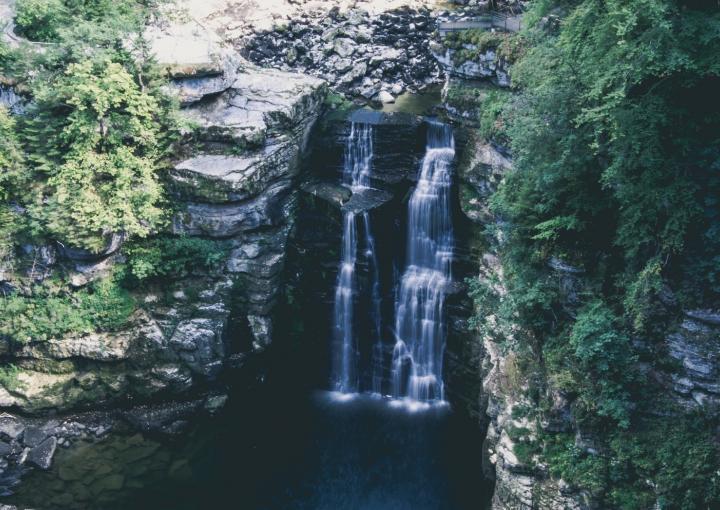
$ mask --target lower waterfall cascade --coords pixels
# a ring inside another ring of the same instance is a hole
[[[451,213],[452,166],[455,155],[454,140],[451,127],[435,120],[428,122],[426,150],[418,171],[418,180],[408,204],[406,265],[402,276],[397,278],[395,295],[393,336],[386,343],[381,313],[383,297],[370,213],[344,211],[341,254],[335,291],[333,323],[331,389],[346,396],[363,392],[421,403],[444,402],[443,360],[446,332],[444,298],[447,287],[450,282],[454,240]],[[352,123],[345,147],[343,166],[343,184],[356,193],[370,188],[373,157],[373,129],[371,124]],[[361,366],[360,337],[356,328],[361,323],[368,326],[371,369],[366,373]],[[359,289],[356,274],[359,260],[367,264],[368,271],[368,289]],[[369,295],[367,317],[356,317],[358,295],[362,291]]]
[[[438,122],[430,122],[429,127],[426,154],[423,160],[417,185],[408,204],[407,265],[401,281],[395,308],[395,330],[396,340],[392,360],[392,393],[395,398],[407,397],[413,400],[424,402],[444,400],[444,386],[442,376],[446,330],[444,306],[444,295],[448,284],[451,280],[451,266],[453,250],[453,235],[450,204],[450,193],[452,182],[452,164],[455,154],[453,133],[450,127]]]

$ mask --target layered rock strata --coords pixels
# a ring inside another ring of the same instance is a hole
[[[238,365],[243,358],[260,351],[272,341],[273,317],[286,251],[287,238],[293,224],[301,161],[313,126],[323,108],[326,86],[317,78],[256,68],[196,21],[150,28],[146,36],[160,64],[166,68],[172,80],[170,85],[184,106],[182,112],[190,127],[179,153],[181,159],[167,174],[168,187],[176,212],[170,234],[223,241],[228,256],[211,272],[195,271],[183,278],[135,292],[134,299],[139,305],[126,327],[117,332],[70,335],[45,341],[31,339],[21,344],[0,338],[0,357],[13,368],[13,375],[0,379],[0,409],[20,414],[4,416],[23,424],[22,415],[67,412],[79,409],[111,408],[138,402],[184,400],[208,393],[225,367]],[[123,260],[123,236],[114,236],[103,251],[95,254],[54,245],[26,247],[27,256],[34,258],[32,280],[42,280],[61,267],[69,272],[70,283],[79,288],[110,273],[114,264]],[[60,436],[49,432],[45,443],[30,444],[27,437],[0,433],[0,471],[0,487],[8,491],[27,466],[48,468]]]

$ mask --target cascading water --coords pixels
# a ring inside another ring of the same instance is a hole
[[[395,343],[392,359],[392,392],[394,397],[427,402],[445,399],[442,376],[444,347],[446,331],[444,307],[445,290],[451,279],[451,268],[453,241],[450,202],[452,162],[455,155],[453,134],[450,126],[437,122],[430,122],[429,127],[426,153],[422,163],[418,182],[409,202],[408,217],[407,266],[401,280],[396,303]]]
[[[4,106],[10,113],[17,114],[22,114],[25,110],[24,100],[17,94],[13,88],[0,85],[0,106]]]
[[[375,249],[375,242],[372,234],[370,218],[368,213],[364,213],[363,216],[365,231],[366,255],[371,265],[370,269],[371,281],[371,309],[372,333],[374,340],[372,355],[372,390],[374,394],[382,395],[383,365],[382,321],[381,310],[382,303],[380,289],[379,267]]]
[[[344,393],[354,393],[359,391],[360,382],[358,345],[354,329],[354,301],[356,290],[356,271],[358,244],[358,238],[355,213],[347,210],[344,214],[344,227],[340,263],[335,294],[334,317],[334,333],[332,385],[335,390]],[[343,172],[343,183],[351,188],[352,192],[359,192],[370,187],[370,177],[373,153],[373,130],[371,125],[352,123],[350,134],[346,143]],[[381,345],[380,332],[380,298],[378,268],[374,242],[370,226],[369,212],[362,213],[365,237],[366,257],[371,267],[372,304],[373,333],[376,337],[376,343]],[[376,376],[373,371],[373,388]]]

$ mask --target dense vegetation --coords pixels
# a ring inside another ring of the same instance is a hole
[[[720,9],[711,2],[656,0],[540,0],[527,15],[530,27],[523,35],[527,48],[512,70],[513,83],[520,90],[500,115],[516,164],[492,199],[494,210],[504,221],[491,232],[500,242],[503,282],[472,283],[479,310],[496,312],[497,323],[479,325],[502,340],[524,372],[537,419],[550,410],[552,393],[559,391],[571,401],[575,425],[599,443],[595,454],[575,446],[575,438],[548,433],[519,443],[525,455],[548,463],[551,473],[589,492],[603,508],[650,508],[657,502],[664,508],[707,508],[720,506],[720,459],[714,435],[717,416],[688,415],[661,398],[662,390],[650,375],[670,363],[662,340],[686,308],[717,308],[720,303],[720,104]],[[576,281],[571,290],[558,284],[558,266],[565,281]],[[660,409],[671,417],[657,418]]]
[[[149,55],[141,33],[160,7],[154,2],[127,0],[18,0],[15,31],[30,40],[13,49],[0,45],[0,83],[9,83],[27,99],[24,114],[13,116],[0,107],[0,268],[13,275],[0,298],[0,335],[13,341],[40,340],[64,334],[118,329],[125,323],[136,306],[125,288],[142,265],[145,269],[139,278],[165,271],[159,259],[156,268],[147,261],[129,259],[129,271],[118,265],[112,273],[92,284],[75,288],[68,284],[68,268],[63,266],[51,274],[38,269],[38,253],[45,247],[62,252],[66,250],[91,256],[105,252],[113,239],[132,241],[160,231],[168,222],[162,179],[165,159],[178,131],[175,101],[163,90],[164,79]],[[178,250],[187,249],[187,241],[177,240]]]

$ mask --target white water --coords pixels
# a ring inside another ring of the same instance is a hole
[[[344,215],[344,225],[340,264],[336,286],[334,310],[334,334],[332,380],[333,389],[341,393],[354,393],[360,391],[359,355],[356,335],[354,329],[354,314],[356,287],[356,272],[358,245],[358,238],[355,212],[347,211]],[[373,130],[371,125],[352,123],[351,132],[346,143],[343,172],[343,182],[354,192],[369,188],[373,154]],[[371,267],[373,307],[371,311],[373,323],[373,333],[376,337],[376,342],[381,345],[380,330],[380,300],[379,281],[374,239],[371,232],[369,213],[365,212],[362,216],[365,235],[366,257]],[[373,373],[373,386],[375,386],[375,373]]]
[[[450,126],[434,122],[429,127],[426,152],[420,171],[419,180],[408,205],[408,237],[406,269],[402,277],[396,304],[395,343],[392,359],[392,393],[394,398],[407,398],[415,402],[444,401],[444,389],[442,375],[446,330],[444,304],[445,289],[451,280],[451,267],[453,244],[450,199],[452,162],[455,156],[454,141]]]
[[[372,392],[379,395],[382,395],[383,367],[383,350],[382,333],[381,300],[379,270],[378,261],[375,249],[375,242],[372,234],[370,218],[368,213],[364,213],[363,216],[365,231],[366,253],[367,258],[371,265],[370,269],[371,283],[371,308],[372,334],[374,338],[372,357]]]
[[[4,107],[13,114],[22,114],[24,111],[24,107],[23,100],[20,96],[16,94],[13,88],[0,85],[0,106]]]

